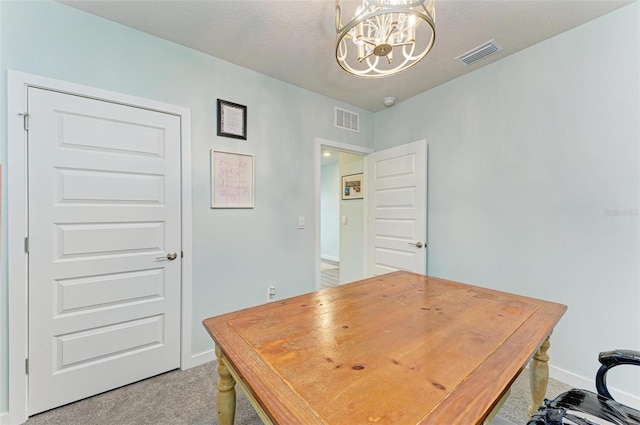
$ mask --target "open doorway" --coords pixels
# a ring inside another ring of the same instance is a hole
[[[374,152],[369,149],[316,138],[316,145],[316,254],[316,288],[321,289],[321,260],[323,252],[321,246],[321,177],[323,152],[328,149],[340,153],[356,154],[364,170],[362,178],[364,198],[359,200],[342,200],[342,177],[359,173],[357,161],[337,168],[340,184],[339,195],[338,230],[339,249],[337,254],[339,266],[338,284],[349,282],[397,270],[407,270],[426,275],[427,267],[427,147],[425,139]],[[357,224],[358,205],[362,219],[361,224]]]
[[[356,193],[363,193],[364,187],[349,186],[350,194],[344,197],[343,177],[363,175],[364,169],[364,158],[371,150],[324,141],[318,141],[318,148],[318,242],[317,288],[321,289],[364,278],[364,225],[365,200],[363,196],[352,196]]]
[[[320,278],[321,288],[336,287],[340,282],[340,229],[339,225],[340,215],[340,156],[339,152],[329,148],[325,148],[322,153],[321,162],[320,191]]]

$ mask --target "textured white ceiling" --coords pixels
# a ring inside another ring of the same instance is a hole
[[[394,76],[381,79],[363,79],[349,75],[339,67],[335,59],[335,0],[119,0],[60,0],[62,3],[200,51],[292,84],[375,112],[384,108],[383,97],[392,96],[401,101],[614,10],[635,0],[436,0],[436,40],[434,48],[424,60],[412,68]],[[453,58],[493,38],[503,46],[504,50],[470,66],[465,66]]]

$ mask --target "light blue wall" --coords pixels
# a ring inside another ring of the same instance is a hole
[[[339,234],[340,234],[339,223],[340,182],[339,167],[339,162],[336,161],[330,164],[322,165],[321,171],[321,256],[328,259],[338,261],[340,257]]]
[[[640,188],[640,15],[638,2],[403,102],[376,115],[376,150],[424,138],[429,143],[429,273],[438,276],[556,301],[570,307],[552,337],[551,360],[554,367],[592,381],[598,366],[597,352],[622,347],[640,348],[640,217],[638,212]],[[640,379],[619,372],[611,378],[612,384],[631,394],[640,394]]]
[[[193,319],[192,353],[197,354],[212,349],[212,341],[200,325],[202,318],[264,302],[267,286],[276,285],[279,299],[315,289],[315,246],[313,226],[317,212],[314,208],[314,141],[316,137],[371,148],[373,140],[373,114],[180,46],[49,1],[2,1],[1,30],[2,91],[6,89],[6,69],[13,69],[191,108],[192,130],[193,236]],[[256,208],[248,210],[210,210],[209,152],[212,148],[253,153],[256,161]],[[248,141],[216,137],[216,101],[217,97],[248,106]],[[0,337],[0,393],[0,412],[5,411],[7,404],[7,312],[6,237],[3,231],[0,294]],[[360,113],[361,133],[338,130],[333,124],[333,109],[336,105]],[[0,114],[1,120],[0,148],[1,158],[6,158],[7,146],[6,119],[6,99],[3,95]],[[305,216],[308,224],[304,230],[297,230],[297,216]],[[2,203],[3,230],[7,228],[5,197]],[[3,175],[8,164],[3,163]]]
[[[340,284],[356,281],[364,278],[363,271],[364,230],[363,223],[363,199],[342,200],[342,196],[340,196],[340,217],[346,217],[346,224],[341,221],[340,226]],[[355,174],[363,172],[363,156],[355,154],[340,152],[340,176]],[[340,178],[340,186],[342,191],[342,184]]]

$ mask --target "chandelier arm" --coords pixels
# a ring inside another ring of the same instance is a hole
[[[375,47],[377,44],[375,42],[368,38],[364,38],[364,37],[359,40],[360,41],[361,41]]]
[[[391,36],[393,32],[397,27],[397,24],[392,23],[390,31],[387,34],[385,39],[385,43],[388,43]],[[392,45],[393,47],[393,44]]]
[[[411,46],[412,46],[412,43],[396,43],[394,44],[389,44],[393,47]]]
[[[370,52],[365,56],[361,59],[358,60],[361,62],[362,62],[366,60],[371,56],[373,55],[373,50]]]

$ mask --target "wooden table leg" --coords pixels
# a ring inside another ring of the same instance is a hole
[[[548,367],[549,355],[546,353],[550,346],[550,336],[548,336],[540,347],[538,351],[534,356],[529,366],[530,380],[530,387],[532,399],[532,403],[529,407],[529,412],[531,416],[538,411],[538,407],[543,404],[547,389],[549,374],[549,365]]]
[[[224,363],[222,359],[222,354],[217,345],[215,349],[218,362],[218,372],[219,376],[218,389],[218,396],[217,400],[218,408],[218,425],[233,425],[235,417],[236,400],[235,381]]]

